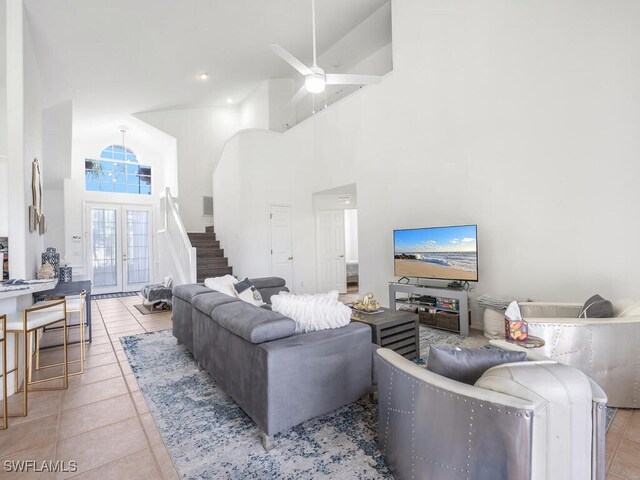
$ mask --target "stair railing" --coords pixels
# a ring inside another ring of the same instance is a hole
[[[164,210],[165,230],[166,236],[176,264],[185,283],[197,283],[197,266],[196,249],[192,246],[186,230],[180,216],[177,203],[172,196],[169,188],[167,186],[166,190]]]

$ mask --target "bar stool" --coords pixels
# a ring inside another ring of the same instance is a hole
[[[7,392],[7,367],[6,344],[6,322],[7,318],[4,314],[0,316],[0,323],[2,330],[2,338],[0,341],[2,344],[2,370],[3,410],[3,421],[1,429],[7,429],[8,425],[8,407],[7,403],[8,399]]]
[[[80,294],[76,295],[71,295],[63,297],[48,297],[43,301],[37,302],[34,306],[44,305],[47,301],[64,299],[66,302],[66,309],[67,315],[74,313],[78,313],[79,317],[80,343],[80,355],[78,359],[72,360],[67,360],[67,364],[80,363],[80,369],[78,372],[68,373],[69,376],[81,375],[84,371],[84,363],[86,359],[85,340],[86,333],[85,326],[85,320],[86,290],[82,290]],[[44,366],[40,366],[40,343],[37,331],[35,334],[35,349],[36,365],[35,370],[61,366],[63,362]],[[71,326],[67,324],[67,343],[69,343],[68,334]]]
[[[5,333],[13,333],[15,337],[15,367],[6,374],[14,372],[16,385],[16,393],[23,392],[23,408],[22,414],[9,414],[9,416],[26,416],[28,412],[28,391],[39,391],[60,390],[68,388],[67,337],[66,333],[67,317],[65,300],[58,300],[49,302],[43,302],[39,305],[26,308],[21,316],[19,312],[8,315]],[[63,330],[63,374],[57,376],[31,382],[29,380],[31,373],[31,358],[33,354],[33,335],[37,330],[48,326],[52,326],[62,322]],[[18,389],[18,347],[20,334],[23,334],[23,351],[25,372],[22,390]],[[28,388],[32,384],[46,382],[63,378],[63,387]]]

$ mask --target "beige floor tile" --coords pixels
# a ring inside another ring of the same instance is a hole
[[[98,336],[94,336],[92,340],[92,345],[110,344],[110,339],[108,335],[100,335]]]
[[[37,448],[17,453],[1,460],[3,471],[6,477],[12,480],[17,479],[28,479],[47,480],[52,478],[52,474],[48,472],[36,472],[31,470],[21,469],[17,464],[11,464],[10,471],[7,467],[6,462],[33,461],[38,462],[40,469],[43,461],[49,461],[54,458],[55,444],[51,443]]]
[[[621,477],[617,475],[609,473],[606,477],[606,480],[629,480],[622,477]]]
[[[85,359],[85,368],[92,368],[117,362],[117,358],[114,352],[112,350],[111,352],[89,356]]]
[[[94,403],[77,408],[63,411],[60,418],[57,437],[58,440],[64,439],[131,418],[136,416],[137,414],[132,401],[130,395],[126,394],[102,401]]]
[[[128,393],[127,387],[123,377],[118,377],[110,379],[71,388],[64,392],[62,400],[62,409],[65,410],[79,407]]]
[[[71,376],[69,379],[69,387],[73,387],[93,383],[104,380],[117,377],[123,375],[120,367],[116,362],[108,364],[90,368],[85,367],[84,373],[81,375]]]
[[[622,434],[631,416],[632,411],[623,409],[618,409],[615,414],[614,418],[611,423],[608,429],[608,433]]]
[[[74,480],[158,480],[162,477],[150,448],[114,461],[73,477]]]
[[[140,416],[141,423],[147,435],[148,440],[150,445],[155,445],[162,442],[162,437],[151,414],[147,413]]]
[[[147,333],[144,329],[140,327],[140,328],[134,330],[112,334],[111,337],[114,340],[118,339],[121,337],[133,336],[145,333]]]
[[[128,319],[123,319],[116,322],[108,322],[105,328],[108,333],[115,332],[125,327],[129,327],[132,325],[137,325],[138,322],[135,319],[132,318]]]
[[[143,415],[144,414],[149,413],[149,408],[144,397],[140,391],[136,391],[131,393],[136,409],[139,415]]]
[[[85,354],[87,357],[106,353],[111,353],[113,348],[110,343],[99,345],[94,345],[87,342],[86,347]]]
[[[160,443],[161,444],[154,445],[152,448],[153,453],[157,461],[160,466],[163,475],[166,480],[175,480],[179,479],[176,469],[164,444]]]
[[[126,376],[125,374],[125,379],[129,388],[131,392],[139,391],[140,389],[134,374],[127,374]]]
[[[611,463],[609,473],[621,476],[628,479],[640,479],[640,443],[634,441],[626,438],[623,438],[620,442],[619,446]]]
[[[119,365],[124,375],[131,374],[133,373],[131,367],[128,362],[121,362]]]
[[[43,391],[41,392],[30,392],[28,396],[28,416],[24,417],[13,417],[9,419],[10,426],[50,416],[58,413],[63,391]],[[23,393],[17,393],[9,397],[8,402],[9,413],[17,413],[22,411]]]
[[[10,425],[7,430],[0,430],[0,457],[6,457],[18,452],[32,449],[53,443],[55,439],[58,417],[57,413],[43,418],[32,420],[15,425]]]
[[[148,445],[138,417],[130,419],[57,442],[56,458],[62,460],[75,460],[78,465],[78,474],[91,469],[146,449]],[[56,478],[64,478],[70,475],[56,475]]]

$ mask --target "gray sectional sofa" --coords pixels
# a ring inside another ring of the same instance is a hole
[[[255,306],[197,284],[176,286],[173,291],[173,332],[179,343],[184,344],[216,383],[239,404],[263,432],[262,439],[266,449],[272,448],[272,435],[287,430],[304,421],[353,402],[371,392],[372,353],[370,327],[360,323],[351,323],[341,328],[303,334],[294,334],[295,321],[267,308]],[[282,279],[270,277],[251,280],[267,302],[272,295],[286,288]]]

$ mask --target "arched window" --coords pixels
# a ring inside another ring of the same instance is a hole
[[[151,166],[139,165],[137,155],[130,149],[117,145],[110,145],[102,150],[99,159],[85,159],[85,183],[87,191],[94,191],[151,195]]]

